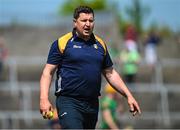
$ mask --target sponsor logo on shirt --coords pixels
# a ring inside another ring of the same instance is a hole
[[[82,46],[74,45],[73,44],[73,48],[82,48]]]
[[[97,49],[98,49],[98,48],[97,44],[93,44],[94,48]]]

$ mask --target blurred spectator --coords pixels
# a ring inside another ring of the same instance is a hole
[[[132,40],[136,41],[137,39],[137,34],[135,29],[133,25],[129,24],[126,31],[125,36],[125,40]]]
[[[100,124],[100,128],[103,129],[118,129],[117,121],[118,121],[116,112],[118,105],[117,101],[115,99],[116,94],[116,90],[115,90],[108,84],[106,84],[105,89],[105,95],[100,101],[100,106],[102,114],[102,120]]]
[[[108,83],[105,87],[105,95],[101,101],[100,99],[100,105],[102,106],[100,106],[102,113],[102,121],[100,125],[100,128],[103,129],[118,129],[117,122],[116,112],[117,106],[118,105],[115,99],[115,94],[116,92]]]
[[[148,34],[145,38],[145,58],[146,62],[149,66],[152,72],[153,70],[154,72],[154,68],[157,62],[157,46],[160,42],[160,37],[157,32],[156,33],[153,29],[151,32],[150,30],[149,36]]]
[[[134,51],[135,49],[137,51],[138,50],[137,41],[137,34],[134,27],[132,25],[128,25],[125,35],[125,46],[129,49]]]
[[[132,50],[129,48],[125,47],[120,54],[120,62],[122,65],[122,72],[124,80],[128,83],[134,83],[135,81],[136,76],[138,71],[138,67],[140,62],[140,58],[141,60],[139,52],[136,50]]]
[[[57,110],[55,107],[54,109],[53,113],[54,111],[53,119],[49,120],[49,125],[50,129],[56,130],[60,130],[61,128],[60,123],[59,125],[59,120],[57,112]]]
[[[0,38],[0,76],[1,74],[3,69],[3,65],[4,61],[7,56],[7,51],[8,53],[7,49],[4,44],[5,44],[5,40],[4,39],[1,35]]]

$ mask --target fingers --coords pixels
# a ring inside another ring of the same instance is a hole
[[[53,107],[51,105],[49,108],[49,111],[53,111]]]
[[[134,117],[137,113],[141,114],[141,111],[138,104],[137,103],[134,103],[130,104],[130,111],[133,115]]]
[[[136,104],[134,104],[136,109],[139,114],[141,114],[141,111],[139,106],[137,102],[134,103]]]
[[[54,111],[49,111],[47,112],[42,112],[42,117],[45,119],[52,119],[53,115],[52,116],[53,112]]]
[[[139,105],[137,104],[136,108],[139,114],[141,114],[141,111]]]
[[[52,117],[50,113],[54,112],[53,111],[52,105],[51,107],[50,105],[49,109],[46,109],[42,110],[41,108],[40,113],[41,113],[43,118],[46,119],[51,119]]]
[[[137,111],[130,111],[134,117],[137,113]]]
[[[133,104],[130,104],[130,112],[134,112],[134,108]]]
[[[49,118],[47,116],[47,112],[43,112],[42,115],[44,119],[45,119]]]

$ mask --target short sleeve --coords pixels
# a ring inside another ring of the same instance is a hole
[[[101,68],[105,69],[113,66],[113,63],[109,54],[108,50],[107,49],[106,55],[104,57],[103,63],[103,67]]]
[[[58,45],[58,40],[54,41],[50,48],[47,61],[48,64],[58,65],[59,64],[62,62],[62,54],[59,50]]]

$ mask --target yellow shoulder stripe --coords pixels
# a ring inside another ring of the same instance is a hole
[[[95,35],[96,40],[100,41],[99,42],[103,47],[105,51],[105,56],[106,54],[106,50],[107,52],[106,47],[106,46],[103,40],[102,39]]]
[[[64,35],[58,39],[58,46],[61,53],[63,53],[69,39],[72,38],[72,32],[68,33]]]

